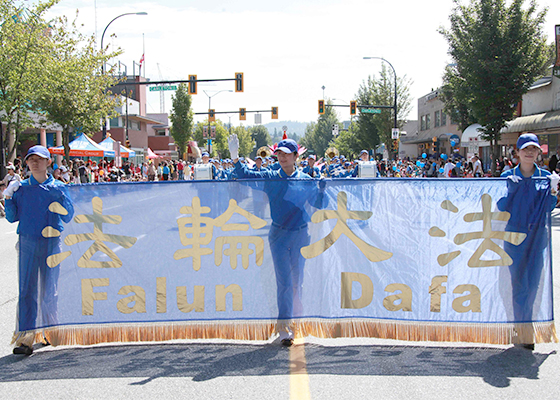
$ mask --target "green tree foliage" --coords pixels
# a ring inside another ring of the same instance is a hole
[[[178,86],[176,93],[172,97],[172,108],[170,118],[172,125],[171,134],[176,144],[181,155],[186,152],[187,143],[192,135],[193,127],[193,111],[191,107],[192,103],[192,97],[188,93],[188,86],[183,83]]]
[[[357,123],[354,131],[354,139],[349,147],[352,149],[353,153],[358,153],[363,149],[375,149],[379,144],[384,143],[387,149],[391,148],[391,133],[394,126],[394,115],[392,109],[382,109],[380,114],[368,114],[358,111]],[[369,76],[367,80],[363,82],[358,91],[356,98],[358,105],[383,105],[390,106],[394,105],[395,84],[393,71],[387,68],[383,63],[378,79],[374,76]],[[397,78],[397,125],[400,130],[406,121],[406,116],[410,113],[412,100],[410,94],[410,85],[413,83],[405,76]]]
[[[217,120],[209,125],[216,127],[216,137],[212,139],[212,152],[210,152],[210,156],[214,157],[223,158],[229,156],[229,150],[227,140],[229,133],[221,120]],[[209,126],[208,120],[204,120],[206,121],[197,123],[194,133],[194,140],[198,143],[198,147],[203,151],[208,150],[207,139],[203,138],[203,126]]]
[[[512,0],[508,6],[505,0],[471,0],[470,5],[462,5],[455,0],[455,7],[450,17],[451,29],[440,28],[440,32],[448,42],[453,64],[446,69],[444,80],[444,92],[446,104],[446,111],[459,117],[462,126],[473,120],[482,125],[481,137],[491,143],[493,161],[498,158],[500,132],[513,117],[516,105],[533,82],[545,71],[549,51],[542,29],[547,10],[538,11],[536,2],[531,0],[526,8],[523,0]],[[492,162],[492,168],[494,173],[496,163]]]
[[[342,128],[342,126],[338,119],[337,115],[333,108],[334,107],[325,106],[325,113],[319,116],[317,123],[312,123],[307,126],[304,137],[301,139],[300,144],[306,147],[310,152],[315,154],[319,157],[324,156],[325,152],[330,146],[334,145],[333,128],[335,124],[339,126],[339,133]],[[332,105],[332,101],[329,99],[325,105]]]
[[[37,111],[36,99],[45,77],[49,73],[42,62],[51,55],[53,42],[50,38],[51,26],[44,19],[45,14],[59,0],[40,1],[25,8],[10,0],[0,0],[0,108],[2,112],[0,119],[6,123],[6,129],[4,133],[4,144],[11,144],[8,149],[8,158],[12,160],[15,156],[15,149],[21,132],[33,124],[30,112]]]
[[[251,139],[255,142],[255,148],[252,150],[251,155],[252,159],[256,157],[256,151],[263,146],[271,145],[272,141],[267,128],[262,125],[258,125],[250,128]]]
[[[42,65],[49,72],[43,79],[37,104],[49,121],[57,123],[63,128],[62,135],[66,158],[69,158],[70,131],[74,128],[80,129],[83,133],[90,134],[99,131],[105,118],[115,116],[116,112],[115,108],[122,103],[119,96],[105,92],[107,88],[117,83],[118,79],[113,75],[111,70],[105,74],[101,73],[102,64],[109,59],[118,55],[120,51],[108,54],[98,50],[93,36],[87,37],[80,33],[75,21],[69,24],[65,16],[50,22],[51,29],[50,38],[52,45],[50,54],[42,61]]]
[[[254,148],[256,142],[252,139],[251,131],[242,126],[232,128],[231,134],[236,134],[239,140],[239,155],[245,157],[249,157]],[[230,150],[227,150],[228,155]]]

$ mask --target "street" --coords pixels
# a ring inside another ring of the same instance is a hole
[[[560,369],[559,344],[539,344],[534,352],[515,347],[458,343],[429,343],[405,342],[375,339],[329,339],[307,338],[288,349],[271,342],[248,342],[217,340],[178,341],[152,344],[111,344],[83,347],[66,346],[37,348],[31,357],[12,355],[11,338],[14,329],[17,298],[16,252],[14,247],[17,239],[16,226],[0,218],[0,269],[4,277],[0,282],[0,399],[118,399],[141,398],[254,399],[452,399],[523,399],[527,398],[552,399],[560,398],[558,375]],[[560,294],[560,208],[553,211],[553,244],[555,288]],[[554,300],[556,310],[560,309],[558,293]]]

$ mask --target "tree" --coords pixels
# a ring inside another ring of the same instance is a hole
[[[384,143],[387,149],[391,148],[392,135],[391,134],[394,127],[394,111],[391,109],[383,108],[380,114],[367,114],[360,111],[357,120],[357,125],[355,129],[355,138],[352,144],[351,149],[356,153],[363,149],[375,149],[379,144]],[[394,74],[383,63],[378,79],[374,76],[369,76],[367,80],[363,82],[358,91],[356,98],[358,105],[383,105],[392,106],[394,103],[395,87]],[[406,116],[410,113],[412,100],[410,94],[410,86],[412,82],[406,76],[400,77],[397,76],[397,125],[400,130],[406,121]]]
[[[242,126],[232,128],[231,134],[236,134],[239,140],[239,155],[244,157],[248,157],[254,149],[255,145],[255,141],[252,138],[250,130],[244,129],[246,128]],[[228,151],[229,154],[229,148]]]
[[[324,155],[326,150],[333,145],[333,125],[337,125],[341,131],[342,127],[339,121],[336,113],[333,108],[328,106],[333,104],[330,98],[327,102],[325,109],[325,113],[319,116],[317,123],[312,123],[307,126],[304,137],[301,139],[300,144],[306,147],[311,152],[320,157]]]
[[[229,150],[227,140],[229,133],[221,120],[217,120],[209,124],[207,119],[203,122],[201,122],[196,125],[194,133],[194,140],[196,140],[200,149],[203,151],[208,149],[207,143],[207,139],[203,137],[203,126],[215,126],[215,132],[216,130],[215,138],[212,139],[212,151],[208,153],[212,156],[216,156],[220,158],[223,158],[229,154]],[[208,133],[210,136],[210,131]]]
[[[271,138],[269,134],[268,129],[262,125],[258,125],[250,128],[251,139],[255,142],[255,147],[251,153],[251,157],[254,158],[256,157],[256,151],[263,146],[266,146],[272,144]]]
[[[37,111],[36,99],[43,81],[48,72],[43,63],[50,55],[53,43],[49,39],[51,27],[43,17],[59,0],[40,1],[28,8],[19,7],[12,0],[0,0],[0,18],[2,22],[0,26],[0,112],[0,120],[6,123],[6,129],[3,133],[2,142],[8,145],[8,158],[13,160],[20,133],[35,123],[30,112]]]
[[[50,39],[52,43],[51,54],[41,62],[48,73],[43,79],[41,86],[35,89],[39,96],[37,103],[47,120],[57,123],[63,128],[62,135],[66,158],[69,158],[70,131],[76,129],[86,133],[98,132],[104,119],[116,115],[116,107],[122,102],[119,96],[110,93],[106,93],[106,89],[118,82],[118,78],[112,75],[112,70],[105,74],[101,74],[101,67],[104,62],[121,53],[119,51],[108,54],[98,50],[93,36],[87,38],[79,32],[75,20],[69,25],[65,16],[50,22]]]
[[[440,28],[440,32],[446,39],[449,45],[449,53],[453,60],[453,64],[447,68],[444,77],[444,87],[446,110],[459,116],[462,124],[467,124],[470,118],[482,125],[480,132],[483,139],[490,142],[492,155],[492,171],[494,174],[499,153],[498,143],[501,137],[501,129],[507,126],[507,121],[513,119],[516,106],[535,79],[542,75],[547,65],[548,49],[542,29],[547,9],[538,12],[536,1],[530,0],[528,7],[524,10],[524,0],[513,0],[508,7],[505,0],[471,0],[469,5],[461,5],[458,0],[454,0],[455,6],[450,17],[451,29]],[[463,109],[457,105],[464,105]]]
[[[179,85],[177,90],[172,98],[172,108],[170,118],[172,125],[171,130],[171,134],[179,150],[179,154],[183,155],[186,151],[187,143],[192,135],[193,127],[193,111],[191,107],[192,103],[192,98],[188,91],[186,84],[183,83]]]

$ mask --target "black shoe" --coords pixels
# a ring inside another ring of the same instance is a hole
[[[17,354],[30,355],[33,353],[33,348],[25,345],[20,345],[22,346],[15,347],[13,350],[13,354]]]
[[[281,342],[282,345],[288,347],[292,346],[293,342],[293,339],[289,338],[285,338],[287,339],[282,339]]]
[[[533,351],[535,349],[535,345],[533,344],[523,344],[523,347],[526,349]]]

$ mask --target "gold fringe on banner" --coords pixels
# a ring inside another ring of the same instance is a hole
[[[447,323],[361,319],[342,319],[338,320],[312,319],[293,320],[290,324],[297,337],[313,336],[321,338],[358,337],[366,337],[421,342],[425,341],[438,342],[462,342],[506,345],[518,343],[545,343],[558,342],[554,321],[516,324],[510,323]],[[212,339],[216,338],[238,340],[268,340],[277,330],[276,321],[265,320],[255,321],[236,320],[238,321],[175,322],[124,324],[107,324],[64,326],[53,327],[38,331],[21,332],[14,334],[13,343],[31,345],[43,341],[43,336],[53,345],[89,345],[116,342],[157,342],[180,339]]]

